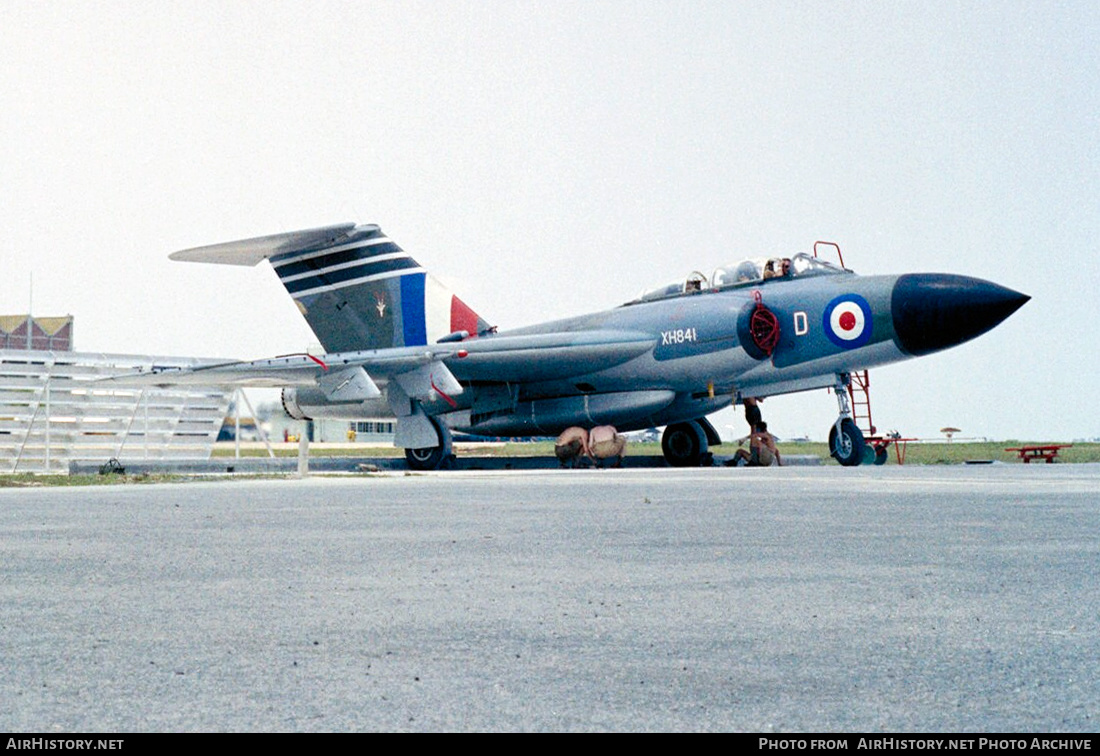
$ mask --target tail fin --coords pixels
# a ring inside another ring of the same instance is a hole
[[[472,337],[489,329],[486,322],[383,233],[377,225],[356,225],[351,223],[185,250],[172,254],[171,259],[229,264],[254,265],[267,258],[325,350],[335,352],[424,345],[464,330]]]

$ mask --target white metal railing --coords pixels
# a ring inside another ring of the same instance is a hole
[[[227,412],[231,391],[218,388],[190,387],[173,389],[122,387],[100,381],[105,377],[152,366],[187,366],[209,362],[202,359],[89,353],[0,350],[0,473],[36,472],[67,473],[71,461],[104,463],[114,457],[124,464],[129,460],[207,460]]]

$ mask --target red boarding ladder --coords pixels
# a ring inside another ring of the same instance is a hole
[[[848,389],[850,399],[852,418],[866,438],[876,437],[877,430],[872,421],[869,391],[869,374],[867,370],[851,373]]]

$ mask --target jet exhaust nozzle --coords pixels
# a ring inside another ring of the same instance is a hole
[[[1029,300],[1030,296],[985,280],[964,276],[944,274],[907,274],[899,277],[892,292],[891,308],[893,323],[899,346],[909,355],[918,356],[949,348],[977,337],[997,326]]]

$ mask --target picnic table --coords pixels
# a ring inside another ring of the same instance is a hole
[[[1019,458],[1026,464],[1030,463],[1032,460],[1041,459],[1048,463],[1053,463],[1056,459],[1061,449],[1072,447],[1072,444],[1051,444],[1047,445],[1035,445],[1006,448],[1005,451],[1017,452]]]

